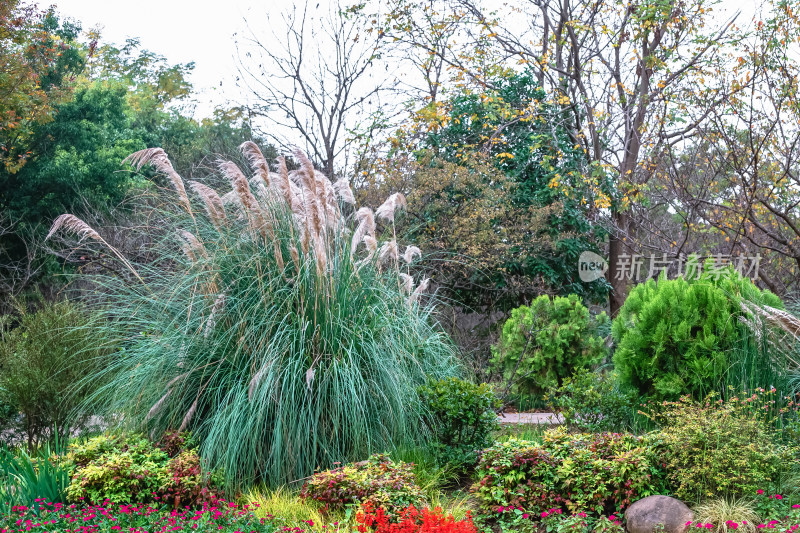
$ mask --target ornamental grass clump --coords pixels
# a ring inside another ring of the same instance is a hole
[[[104,313],[123,349],[110,366],[98,369],[96,377],[106,384],[93,399],[94,408],[111,420],[143,430],[155,438],[169,430],[190,431],[197,438],[202,457],[224,472],[230,487],[262,480],[273,486],[302,480],[318,469],[366,458],[371,452],[415,442],[424,434],[416,388],[428,379],[457,374],[454,345],[432,320],[430,299],[421,299],[429,280],[414,280],[408,265],[421,255],[416,247],[401,249],[394,237],[394,216],[405,203],[401,194],[394,195],[375,212],[366,207],[355,209],[353,193],[345,179],[332,183],[300,152],[294,153],[301,169],[290,172],[281,157],[273,173],[255,143],[245,143],[242,148],[253,169],[249,179],[233,162],[221,162],[218,168],[233,190],[223,195],[203,183],[183,183],[160,148],[137,152],[128,159],[138,168],[149,163],[168,178],[178,196],[151,218],[160,222],[148,235],[154,243],[149,264],[122,263],[136,275],[94,279],[105,300]],[[51,234],[63,226],[106,246],[80,221],[64,215],[55,221]]]

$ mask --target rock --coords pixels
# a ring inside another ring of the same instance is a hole
[[[694,520],[694,514],[689,507],[679,500],[667,496],[655,495],[647,497],[632,504],[625,513],[627,532],[632,533],[683,533],[688,529],[687,522]]]

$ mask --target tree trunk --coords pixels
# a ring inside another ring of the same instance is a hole
[[[612,318],[616,316],[627,295],[628,285],[628,281],[624,273],[620,271],[622,264],[621,257],[627,254],[632,254],[632,250],[625,240],[625,236],[630,235],[631,218],[629,212],[615,212],[612,216],[615,227],[609,238],[609,268],[607,272],[607,279],[611,285],[612,290],[609,297],[610,313]],[[626,264],[630,265],[630,261]]]

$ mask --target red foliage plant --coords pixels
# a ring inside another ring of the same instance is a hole
[[[371,502],[367,502],[356,515],[357,529],[360,533],[478,533],[468,512],[466,519],[458,521],[451,515],[445,515],[439,507],[432,509],[425,508],[420,511],[412,505],[400,512],[399,522],[391,521],[390,516],[380,507],[373,506]]]

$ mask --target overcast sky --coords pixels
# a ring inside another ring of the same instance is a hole
[[[286,3],[273,0],[206,0],[136,0],[132,2],[122,2],[118,0],[51,0],[62,14],[79,20],[85,29],[101,25],[105,41],[119,44],[129,37],[139,37],[144,48],[165,56],[172,64],[194,61],[196,65],[192,80],[197,92],[198,107],[195,114],[199,117],[208,116],[215,106],[246,99],[235,87],[235,50],[233,34],[244,29],[244,18],[254,29],[268,26],[267,13],[277,14]],[[718,16],[728,15],[739,8],[743,11],[740,23],[748,22],[753,10],[753,1],[723,0],[723,9],[717,12]],[[319,0],[324,4],[335,0]],[[274,22],[280,17],[273,17]]]

